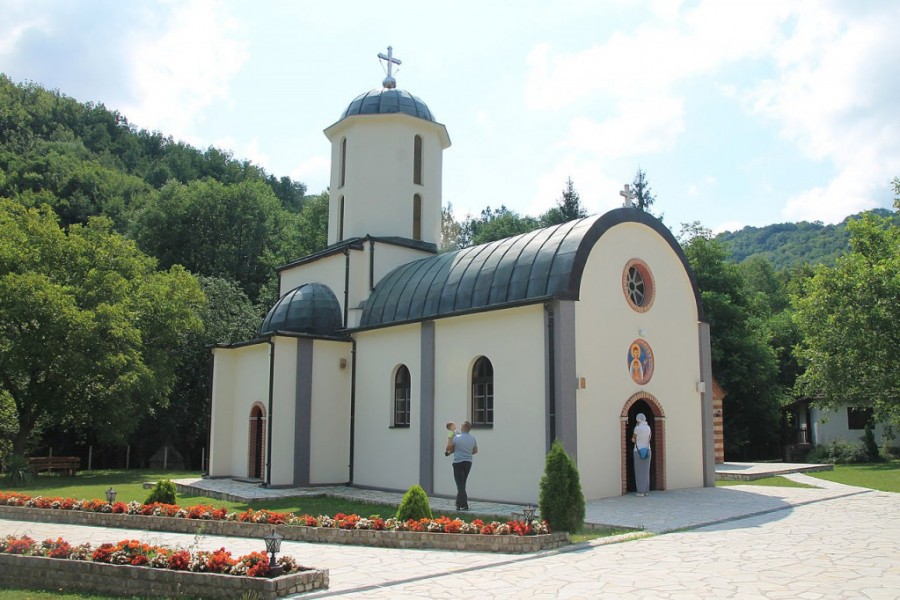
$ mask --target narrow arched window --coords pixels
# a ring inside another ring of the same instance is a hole
[[[414,139],[414,171],[413,176],[414,184],[422,184],[422,151],[423,153],[421,136],[416,135]]]
[[[343,187],[345,185],[346,173],[346,151],[347,141],[344,137],[341,142],[340,170],[340,187]]]
[[[393,421],[393,426],[398,427],[409,427],[410,423],[410,402],[411,382],[410,373],[408,369],[405,365],[401,365],[396,371],[394,378]]]
[[[472,392],[472,414],[471,421],[473,425],[492,426],[494,413],[493,399],[494,395],[493,376],[493,368],[490,360],[482,356],[476,360],[472,370],[471,386]]]
[[[343,195],[341,197],[339,203],[338,239],[338,241],[342,241],[344,238],[344,216],[345,212],[344,207],[345,204]]]
[[[422,240],[422,198],[420,194],[415,194],[413,200],[413,240]]]

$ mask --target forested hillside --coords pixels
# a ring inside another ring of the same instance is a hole
[[[248,161],[236,161],[228,151],[211,147],[201,150],[157,132],[135,128],[126,117],[99,104],[81,102],[32,83],[17,84],[0,73],[0,417],[0,460],[13,449],[24,454],[63,453],[85,456],[92,445],[94,466],[119,466],[129,445],[130,466],[144,465],[162,444],[172,443],[192,468],[198,468],[208,426],[209,344],[250,340],[277,293],[275,267],[325,247],[327,226],[327,194],[307,196],[303,183],[270,174]]]
[[[739,263],[751,257],[759,256],[769,261],[777,271],[803,264],[818,265],[816,264],[834,265],[836,258],[849,249],[850,234],[847,228],[848,221],[860,219],[865,212],[847,217],[841,224],[825,225],[819,222],[810,223],[806,222],[774,224],[763,227],[746,227],[734,232],[723,232],[715,238],[725,244],[731,259]],[[884,209],[870,211],[879,216],[890,218],[895,225],[900,223],[897,213]]]

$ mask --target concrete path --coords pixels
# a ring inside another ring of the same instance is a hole
[[[624,497],[590,503],[596,519],[618,520],[637,513],[650,530],[668,530],[716,520],[717,524],[627,541],[605,539],[532,556],[439,551],[398,550],[285,542],[282,549],[303,564],[330,569],[331,589],[302,596],[306,598],[343,597],[375,599],[416,598],[541,598],[702,599],[710,598],[892,599],[900,598],[900,496],[825,482],[801,474],[789,478],[824,486],[818,489],[739,486],[653,493],[648,498]],[[158,533],[0,520],[0,534],[27,534],[37,539],[59,536],[80,544],[135,539],[161,544],[206,549],[225,547],[236,555],[263,548],[258,540]]]

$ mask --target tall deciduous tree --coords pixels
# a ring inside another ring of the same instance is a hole
[[[900,422],[900,332],[900,229],[875,215],[847,224],[851,234],[851,251],[839,259],[834,268],[819,267],[796,299],[798,309],[796,320],[804,337],[797,352],[805,370],[800,379],[800,389],[827,407],[848,405],[873,409],[876,419]]]
[[[468,217],[462,228],[461,247],[486,243],[528,232],[538,228],[539,224],[537,220],[531,217],[525,216],[524,217],[502,205],[499,209],[493,209],[489,206],[482,211],[480,219]]]
[[[724,409],[724,433],[726,457],[743,459],[775,456],[777,450],[780,417],[779,408],[781,397],[775,355],[755,317],[755,309],[747,293],[747,285],[736,265],[728,261],[724,247],[712,238],[711,233],[696,223],[682,230],[682,244],[700,290],[705,315],[711,322],[711,356],[714,376],[727,393]]]
[[[297,243],[298,217],[282,209],[279,201],[266,184],[245,182],[229,185],[208,179],[183,185],[176,182],[169,183],[147,205],[136,221],[132,232],[141,249],[158,258],[163,268],[179,264],[196,274],[228,278],[237,281],[253,301],[257,298],[263,286],[272,276],[275,266],[301,255],[292,245]]]
[[[139,252],[132,242],[110,232],[110,221],[92,218],[87,225],[72,226],[68,232],[61,230],[50,208],[28,209],[12,201],[0,200],[0,331],[0,388],[14,400],[18,428],[13,441],[13,451],[22,453],[35,426],[44,419],[66,428],[91,428],[103,441],[122,441],[151,406],[164,405],[175,378],[177,358],[171,351],[183,336],[202,327],[197,314],[204,297],[194,279],[181,266],[157,272],[155,261]]]

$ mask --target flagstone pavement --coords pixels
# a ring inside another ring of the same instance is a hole
[[[687,600],[713,598],[746,599],[900,599],[900,495],[831,483],[796,473],[784,476],[819,488],[782,488],[742,485],[651,493],[647,498],[625,496],[588,503],[588,523],[642,526],[647,532],[598,540],[531,555],[517,555],[425,550],[405,550],[284,542],[282,549],[303,564],[330,569],[331,588],[297,597],[304,598],[344,597],[373,599],[480,598],[564,599],[599,598]],[[100,543],[128,539],[203,549],[225,547],[237,555],[262,548],[260,540],[186,535],[0,520],[0,535],[25,534],[41,539],[60,536],[74,542]],[[494,505],[496,514],[522,507]],[[353,487],[335,491],[351,494]]]

